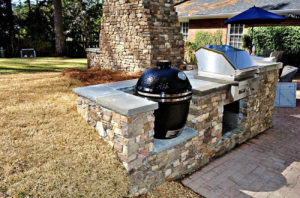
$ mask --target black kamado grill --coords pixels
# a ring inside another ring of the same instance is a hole
[[[159,103],[159,108],[154,112],[155,118],[155,124],[154,129],[155,131],[154,138],[165,139],[177,137],[181,132],[186,122],[188,114],[190,101],[192,97],[192,88],[190,83],[187,77],[183,72],[176,68],[171,66],[171,62],[167,61],[158,61],[156,68],[149,69],[145,71],[139,79],[136,85],[136,94],[140,96],[145,97],[151,100]]]

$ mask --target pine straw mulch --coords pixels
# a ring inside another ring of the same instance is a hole
[[[132,79],[137,78],[141,75],[141,71],[130,75],[123,73],[125,72],[114,71],[107,69],[102,69],[98,67],[82,70],[80,69],[67,69],[62,71],[62,75],[67,77],[69,78],[76,79],[82,82],[86,85],[90,85],[108,83],[118,81],[128,80]]]
[[[0,197],[124,197],[128,196],[128,183],[124,169],[109,145],[100,139],[96,131],[86,123],[84,119],[79,116],[76,110],[76,95],[72,93],[72,89],[84,85],[78,80],[63,77],[57,73],[36,73],[33,74],[0,75],[0,176]],[[167,182],[143,197],[199,197],[194,193],[175,182]]]

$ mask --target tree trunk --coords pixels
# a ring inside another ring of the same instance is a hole
[[[31,5],[30,0],[27,0],[28,8],[30,14],[31,11]]]
[[[12,56],[14,52],[14,22],[12,8],[11,0],[5,0],[6,8],[7,18],[9,26],[9,30],[8,28],[10,40],[9,43],[9,52]]]
[[[65,49],[65,40],[63,32],[62,15],[62,5],[61,0],[53,0],[54,6],[54,19],[55,37],[55,52],[56,56],[60,56],[64,55]]]

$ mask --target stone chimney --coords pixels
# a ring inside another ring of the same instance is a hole
[[[155,66],[156,61],[161,60],[170,60],[174,66],[181,68],[183,64],[184,50],[184,43],[183,38],[180,32],[180,26],[177,14],[174,8],[172,0],[106,0],[103,6],[103,21],[101,26],[100,41],[100,54],[99,58],[101,67],[116,70],[121,70],[130,73],[138,71],[142,71],[148,68]]]

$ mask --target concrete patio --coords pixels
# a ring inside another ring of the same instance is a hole
[[[294,198],[300,196],[300,103],[300,84],[298,79],[297,104],[297,108],[275,108],[273,128],[240,146],[224,156],[219,158],[193,174],[182,181],[183,184],[204,197],[211,198],[224,198],[222,197],[247,198],[251,197],[260,198]]]

